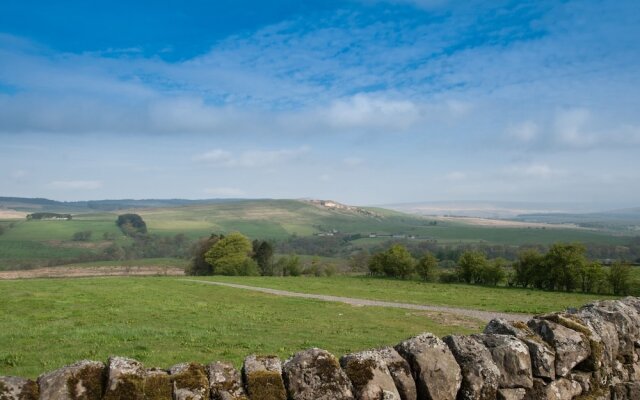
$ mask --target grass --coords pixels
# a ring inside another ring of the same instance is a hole
[[[197,278],[223,282],[238,283],[247,285],[309,293],[408,303],[449,306],[493,311],[537,314],[561,310],[570,307],[578,307],[597,299],[616,298],[612,296],[575,293],[553,292],[516,288],[490,287],[456,284],[426,283],[415,281],[406,281],[366,277],[341,276],[317,278],[307,277],[230,277],[217,276]]]
[[[452,333],[469,333],[480,330],[481,326],[431,320],[424,313],[373,307],[360,307],[303,299],[279,297],[237,289],[212,286],[182,281],[172,278],[112,278],[100,278],[0,281],[0,375],[15,375],[33,378],[43,372],[52,370],[80,359],[106,360],[109,355],[120,355],[139,359],[149,366],[167,367],[182,361],[210,362],[215,360],[230,361],[237,365],[249,354],[276,354],[284,358],[297,351],[315,346],[326,349],[337,355],[382,345],[392,345],[407,337],[426,331],[441,335]]]
[[[191,264],[189,260],[174,258],[147,258],[143,259],[137,259],[114,261],[99,261],[67,264],[63,267],[85,267],[89,268],[94,267],[103,267],[122,266],[137,267],[148,266],[169,267],[184,268]]]

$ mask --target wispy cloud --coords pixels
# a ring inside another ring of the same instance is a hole
[[[216,149],[194,156],[193,161],[227,167],[237,167],[248,168],[267,167],[285,163],[299,159],[310,151],[310,147],[304,146],[299,148],[289,149],[265,150],[248,150],[237,153],[233,153],[229,151],[220,149]]]
[[[53,181],[48,184],[48,186],[55,189],[70,190],[90,190],[99,189],[103,187],[102,181],[90,180],[69,180],[67,181]]]

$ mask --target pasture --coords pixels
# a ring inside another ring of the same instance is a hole
[[[237,289],[193,283],[174,278],[103,278],[0,281],[0,375],[35,376],[83,358],[105,360],[110,355],[121,355],[139,359],[149,366],[167,367],[178,362],[225,360],[239,365],[244,357],[252,353],[276,354],[284,358],[299,350],[311,347],[322,347],[338,355],[377,346],[394,344],[405,338],[426,331],[441,335],[481,331],[481,323],[467,318],[452,318],[433,313],[373,307],[360,307],[303,299],[279,297]]]

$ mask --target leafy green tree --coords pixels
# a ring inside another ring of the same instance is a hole
[[[369,258],[368,265],[369,270],[372,276],[379,276],[384,275],[385,271],[384,266],[386,255],[383,251],[375,254]]]
[[[615,295],[628,295],[630,287],[631,271],[631,266],[628,264],[617,260],[610,268],[608,276],[608,280],[611,286],[612,290]]]
[[[479,271],[481,283],[488,285],[496,286],[504,280],[506,276],[505,270],[507,265],[507,261],[501,258],[497,258],[484,264]]]
[[[387,276],[396,277],[403,279],[405,279],[412,275],[415,271],[415,266],[416,262],[405,246],[398,244],[394,244],[385,252],[384,263],[384,271]]]
[[[544,265],[546,269],[546,289],[554,289],[563,290],[569,292],[575,290],[578,285],[580,272],[587,264],[584,245],[577,243],[570,244],[562,243],[557,243],[552,245],[544,258]]]
[[[205,261],[213,267],[213,274],[230,275],[258,275],[258,270],[257,265],[251,257],[252,251],[252,246],[250,241],[243,235],[237,232],[234,232],[216,242],[211,249],[205,253]]]
[[[190,264],[185,272],[189,275],[213,275],[213,266],[206,261],[205,257],[206,253],[223,237],[213,234],[208,238],[201,239],[194,247],[193,253],[194,255]]]
[[[427,252],[419,261],[416,265],[416,271],[423,281],[433,281],[436,279],[438,264],[438,262],[434,255],[429,252]]]
[[[72,236],[72,240],[75,241],[89,241],[92,235],[92,231],[88,230],[84,231],[75,232]]]
[[[348,263],[349,267],[352,272],[357,272],[366,271],[368,267],[368,264],[370,256],[366,250],[360,250],[350,256]]]
[[[528,249],[519,253],[516,261],[513,266],[514,270],[514,280],[516,285],[526,288],[530,285],[536,285],[537,278],[539,274],[543,273],[543,255],[538,251],[534,249]]]
[[[581,285],[582,292],[587,293],[599,293],[603,292],[606,281],[606,273],[601,263],[597,262],[590,262],[583,267],[579,272],[579,276]]]
[[[146,224],[140,215],[136,214],[129,213],[125,214],[119,215],[116,222],[117,226],[121,229],[124,234],[130,236],[138,236],[147,234],[147,228]]]
[[[268,241],[263,241],[253,240],[253,258],[257,264],[261,275],[265,276],[269,276],[273,275],[273,262],[272,262],[274,251],[272,246]]]
[[[458,259],[459,276],[462,281],[466,283],[481,283],[481,271],[488,266],[488,261],[484,253],[477,251],[466,251],[461,255],[459,261]]]
[[[290,255],[281,257],[276,261],[275,268],[279,275],[288,276],[300,276],[302,272],[302,268],[300,258],[296,255]]]

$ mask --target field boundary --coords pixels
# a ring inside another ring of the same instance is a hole
[[[260,292],[275,295],[319,300],[323,301],[344,303],[354,306],[367,306],[395,308],[424,311],[444,312],[477,319],[486,322],[498,318],[521,321],[526,321],[531,318],[531,315],[525,314],[496,312],[453,307],[415,304],[363,299],[337,296],[316,294],[311,294],[245,285],[192,279],[181,279],[179,281],[190,282],[229,287]]]

